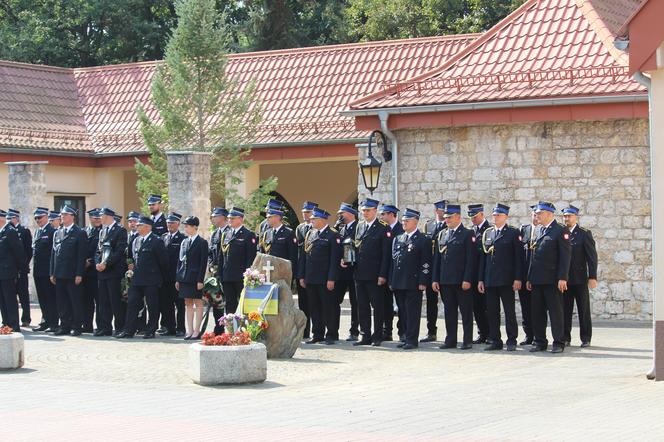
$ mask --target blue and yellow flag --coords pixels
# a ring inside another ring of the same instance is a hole
[[[245,287],[241,295],[240,304],[243,314],[247,314],[253,311],[257,311],[265,315],[278,315],[278,285],[274,284],[265,284],[254,288]]]

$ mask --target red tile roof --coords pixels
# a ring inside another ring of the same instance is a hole
[[[530,0],[455,56],[431,71],[403,82],[384,82],[382,90],[350,103],[351,109],[366,109],[456,103],[483,102],[558,97],[634,94],[645,94],[645,89],[628,76],[625,55],[613,47],[613,33],[618,31],[621,20],[626,20],[639,4],[638,0]]]
[[[77,92],[72,70],[8,62],[1,62],[0,67],[0,147],[21,148],[34,148],[46,150],[64,150],[78,152],[91,152],[91,147],[86,131],[84,119],[77,101]]]
[[[231,55],[227,67],[229,75],[245,84],[251,79],[257,80],[259,101],[263,110],[263,122],[258,133],[257,144],[301,144],[363,139],[367,134],[354,128],[354,118],[338,115],[352,99],[373,92],[382,81],[399,81],[425,72],[457,53],[475,39],[478,35],[460,35],[250,53]],[[48,135],[58,133],[55,129],[61,128],[63,133],[78,137],[85,135],[86,148],[102,154],[144,151],[135,109],[142,104],[153,118],[156,114],[150,103],[150,83],[157,62],[76,69],[55,69],[0,62],[0,95],[6,83],[11,93],[0,105],[0,113],[10,114],[14,120],[25,120],[21,129],[46,131]],[[0,147],[48,148],[69,150],[69,146],[54,139],[26,141],[19,145],[15,145],[16,136],[4,133],[18,129],[7,125],[0,114]],[[23,94],[38,101],[27,110],[34,117],[26,119]],[[46,85],[64,96],[58,101],[50,95],[42,95],[42,88]],[[37,80],[34,72],[41,73]]]

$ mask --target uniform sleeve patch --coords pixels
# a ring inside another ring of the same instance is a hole
[[[522,237],[520,234],[518,237],[519,241],[522,241]]]
[[[570,239],[570,235],[568,233],[564,233],[563,236],[565,240],[569,240]]]
[[[297,244],[295,243],[297,243],[297,239],[295,238],[293,238],[293,243]]]
[[[341,242],[340,238],[337,238],[336,240],[337,244],[340,244]]]
[[[471,236],[471,240],[472,242],[476,242],[476,240],[475,236]]]
[[[256,243],[256,239],[254,238],[252,238],[252,243],[255,244]]]
[[[386,232],[387,237],[390,238],[392,235],[392,233],[388,231],[389,232]]]

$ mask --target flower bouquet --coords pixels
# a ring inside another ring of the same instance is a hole
[[[204,282],[203,293],[203,297],[210,306],[215,309],[223,309],[225,305],[225,301],[223,292],[221,286],[218,281],[216,277],[212,276],[207,278]]]
[[[219,324],[224,326],[225,332],[219,335],[212,333],[205,333],[202,337],[202,345],[211,346],[227,346],[248,345],[252,343],[263,339],[264,333],[268,326],[268,324],[264,317],[258,312],[252,312],[248,315],[232,314],[228,314],[219,319]]]
[[[0,335],[8,335],[13,333],[13,329],[9,326],[3,326],[1,327],[0,328]]]
[[[244,279],[244,287],[255,288],[265,284],[266,280],[265,275],[254,269],[249,268],[245,270],[243,275]]]

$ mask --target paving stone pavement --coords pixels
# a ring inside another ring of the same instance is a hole
[[[593,347],[581,350],[576,342],[561,355],[530,354],[520,348],[517,352],[483,352],[477,345],[472,351],[444,351],[429,343],[410,353],[395,348],[397,343],[385,343],[383,347],[354,347],[344,342],[334,346],[302,346],[292,360],[268,360],[268,382],[256,385],[228,387],[201,387],[190,382],[186,371],[187,342],[173,338],[148,341],[138,339],[118,341],[111,338],[58,337],[26,331],[26,362],[23,370],[0,372],[1,424],[3,439],[15,441],[102,441],[111,440],[172,441],[224,440],[229,437],[256,440],[476,440],[664,440],[664,384],[645,380],[644,373],[650,368],[652,329],[632,323],[601,323],[595,327]],[[342,331],[348,329],[348,316],[343,316]]]

